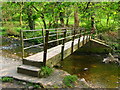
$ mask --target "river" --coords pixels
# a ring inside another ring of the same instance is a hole
[[[119,87],[120,83],[119,82],[120,77],[119,76],[120,70],[118,66],[118,64],[114,63],[102,63],[104,57],[106,57],[106,55],[90,54],[91,55],[83,54],[82,54],[77,51],[68,57],[63,60],[65,61],[61,61],[61,64],[62,68],[60,69],[64,70],[73,75],[77,75],[80,78],[84,78],[92,87],[101,88],[115,88]]]

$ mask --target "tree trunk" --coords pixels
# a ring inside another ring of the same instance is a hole
[[[41,18],[44,25],[45,30],[47,27],[45,20],[44,15],[43,13],[40,14],[42,15]]]
[[[64,13],[62,12],[59,13],[60,21],[61,24],[64,28],[64,19],[63,16],[64,18]]]
[[[51,28],[52,24],[51,20],[50,22],[49,20],[48,28]]]
[[[23,3],[24,2],[20,3],[20,26],[22,26],[22,11],[23,7]]]
[[[22,26],[22,12],[20,12],[20,26]]]
[[[41,18],[44,25],[45,30],[47,27],[45,20],[44,14],[42,12],[39,14],[41,14],[40,18]],[[33,4],[32,6],[38,13],[39,11]]]
[[[69,17],[67,17],[66,22],[66,26],[68,26],[69,21]]]
[[[95,23],[94,16],[92,14],[91,19],[91,32],[94,33],[95,33],[95,28],[96,30]]]
[[[106,26],[107,25],[108,27],[109,21],[109,14],[107,14]]]
[[[31,30],[35,29],[35,22],[33,18],[32,17],[32,11],[30,6],[28,6],[27,9],[28,20],[29,26]]]
[[[55,22],[54,25],[57,29],[58,25],[58,19],[59,21],[58,17],[59,18],[56,14],[55,18]]]
[[[77,28],[79,27],[79,21],[78,12],[77,7],[74,12],[74,27]]]

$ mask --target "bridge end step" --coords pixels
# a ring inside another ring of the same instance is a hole
[[[39,67],[39,68],[43,66],[43,62],[39,61],[35,61],[31,60],[23,59],[23,64],[25,65],[29,65],[37,67]]]
[[[18,67],[17,70],[18,73],[25,74],[31,76],[38,77],[38,73],[40,69],[40,68],[32,66],[26,65],[22,65]]]

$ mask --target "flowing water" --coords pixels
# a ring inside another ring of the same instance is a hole
[[[22,54],[21,51],[22,53],[21,45],[21,41],[18,39],[6,38],[2,38],[2,46],[1,44],[0,48],[2,51],[2,55],[5,56],[12,58],[18,58],[16,59],[21,58]],[[33,48],[25,50],[25,57],[36,53],[42,51],[42,48],[38,47],[37,48]],[[24,44],[25,48],[26,47],[34,44],[26,42]]]
[[[119,82],[120,77],[119,76],[120,70],[117,64],[113,63],[106,63],[108,64],[102,63],[102,61],[105,56],[106,55],[100,55],[90,54],[92,55],[81,54],[78,52],[76,52],[74,53],[65,59],[63,60],[65,61],[61,61],[61,64],[62,68],[60,69],[64,70],[73,75],[73,74],[78,76],[80,78],[84,78],[90,85],[94,87],[109,88],[115,88],[119,87],[120,83]]]

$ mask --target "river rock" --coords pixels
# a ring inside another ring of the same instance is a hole
[[[118,58],[114,58],[112,54],[110,52],[108,56],[108,57],[103,59],[103,61],[101,62],[106,63],[116,62],[120,64],[120,62]]]
[[[90,85],[88,84],[84,78],[80,79],[79,80],[79,81],[84,83],[86,85],[84,86],[90,87]]]
[[[26,82],[21,83],[24,85],[26,85]]]
[[[88,69],[89,68],[84,68],[84,71],[87,71]]]
[[[58,64],[53,67],[57,68],[61,68],[64,67],[60,65],[62,64]]]
[[[28,88],[29,90],[33,90],[35,88],[33,86],[29,86]]]
[[[106,58],[104,58],[102,62],[105,63],[110,63],[111,61],[108,57]]]
[[[14,61],[15,61],[15,59],[11,59]]]
[[[81,79],[80,80],[80,81],[85,82],[85,79],[83,78]]]
[[[120,82],[116,82],[118,85]]]

